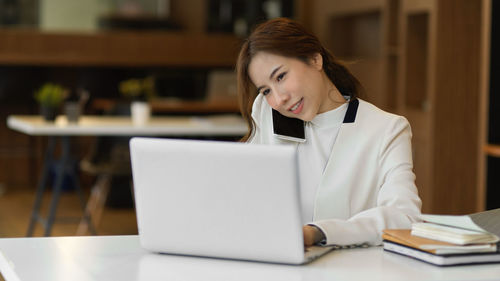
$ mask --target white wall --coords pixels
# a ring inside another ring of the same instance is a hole
[[[68,30],[89,31],[97,30],[98,18],[101,14],[110,12],[111,8],[112,8],[111,1],[101,0],[41,0],[40,5],[40,28],[43,30],[59,30],[64,31]]]

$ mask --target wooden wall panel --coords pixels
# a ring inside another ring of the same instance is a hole
[[[31,137],[21,133],[16,132],[7,128],[6,121],[7,115],[16,113],[20,114],[24,113],[29,114],[24,106],[4,105],[0,105],[0,120],[3,120],[0,124],[0,184],[4,186],[7,190],[14,189],[24,189],[35,188],[37,182],[41,165],[44,146],[44,142],[42,137]]]
[[[437,39],[435,104],[434,135],[435,147],[433,155],[435,164],[434,181],[434,202],[433,211],[443,213],[471,213],[476,211],[477,160],[479,111],[479,80],[481,20],[481,0],[440,0],[438,4],[438,35]]]
[[[232,35],[220,34],[195,34],[176,32],[138,32],[124,31],[102,32],[89,34],[41,32],[34,30],[18,30],[0,29],[0,37],[2,41],[0,45],[0,64],[7,65],[35,65],[68,66],[128,66],[132,67],[151,66],[178,66],[211,67],[223,66],[228,67],[234,66],[241,41]]]

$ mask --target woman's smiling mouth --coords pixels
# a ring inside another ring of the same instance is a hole
[[[299,114],[301,111],[303,107],[303,98],[301,98],[296,104],[289,109],[289,111],[293,112],[295,114]]]

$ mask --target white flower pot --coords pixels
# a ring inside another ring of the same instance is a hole
[[[148,102],[139,101],[135,101],[131,103],[131,111],[132,123],[137,126],[141,126],[147,124],[149,121],[151,114],[151,110],[150,106]]]

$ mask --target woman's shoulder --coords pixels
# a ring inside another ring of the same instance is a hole
[[[382,109],[367,101],[358,98],[359,102],[358,117],[363,120],[372,123],[376,120],[382,121],[386,122],[392,120],[396,121],[398,120],[401,122],[407,121],[405,117],[397,114],[386,111]]]
[[[384,132],[388,133],[393,132],[399,132],[403,130],[409,130],[411,133],[411,127],[409,121],[403,116],[388,112],[381,109],[369,102],[360,99],[357,117],[356,118],[357,128],[364,128],[368,131],[379,132]]]

